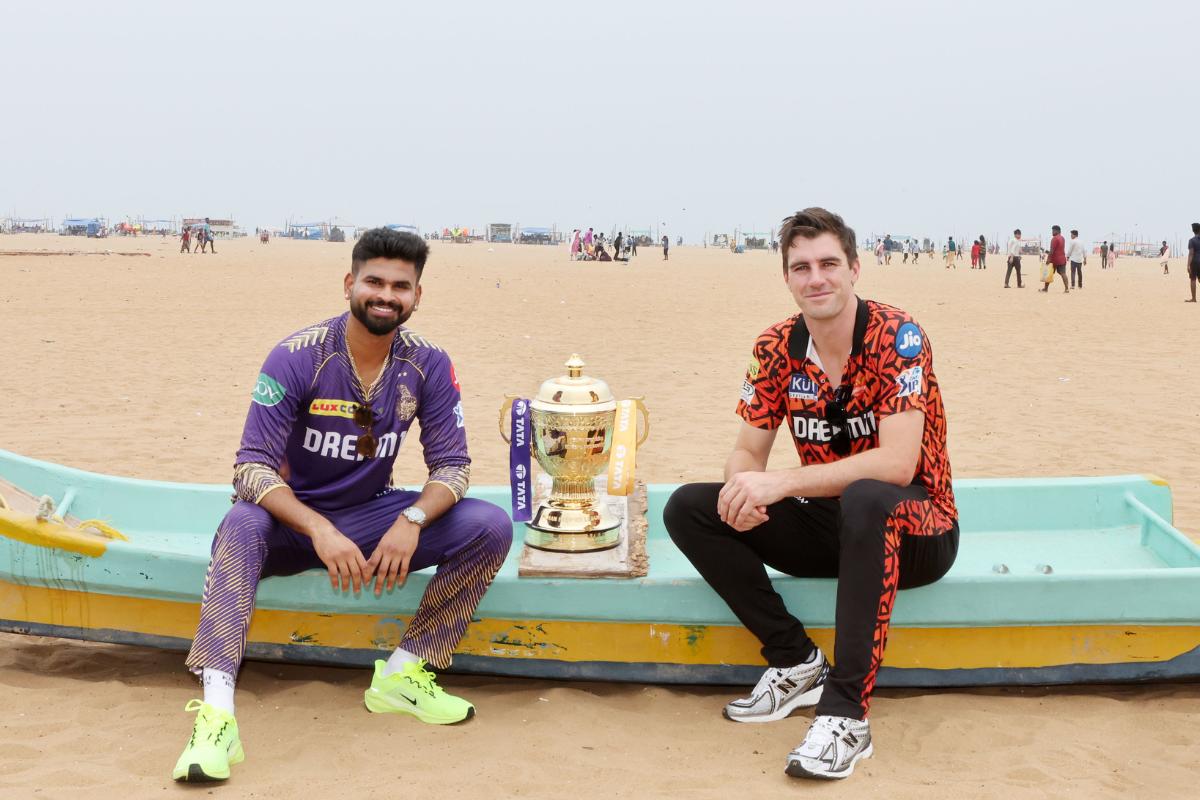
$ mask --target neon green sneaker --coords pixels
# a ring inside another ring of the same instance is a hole
[[[244,760],[244,753],[239,736],[237,723],[234,716],[223,710],[197,699],[192,699],[185,707],[185,711],[198,711],[191,737],[173,771],[173,778],[177,781],[197,782],[227,780],[230,775],[230,765],[240,763]]]
[[[406,662],[402,671],[384,677],[385,660],[376,660],[371,687],[364,692],[364,703],[370,711],[377,713],[401,713],[413,715],[423,722],[434,724],[454,724],[471,719],[475,712],[474,707],[464,699],[447,694],[436,684],[434,674],[424,668],[426,661]]]

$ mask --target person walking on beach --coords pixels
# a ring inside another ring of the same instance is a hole
[[[1110,245],[1108,255],[1109,269],[1114,269],[1118,258],[1118,247],[1116,241]]]
[[[185,226],[181,236],[181,246],[180,253],[191,253],[191,229]]]
[[[917,242],[914,240],[909,243],[909,247],[912,257],[912,263],[915,265],[918,261],[919,256],[920,252],[920,247]]]
[[[1107,269],[1108,267],[1109,246],[1107,240],[1104,240],[1100,248],[1101,264],[1101,269]]]
[[[1169,268],[1170,248],[1166,240],[1163,240],[1159,253],[1160,260],[1164,275],[1169,275]]]
[[[578,260],[581,256],[582,248],[580,238],[580,229],[574,229],[572,235],[572,239],[570,247],[570,256],[571,260]]]
[[[885,247],[883,239],[880,239],[875,242],[874,253],[877,260],[877,265],[883,265],[884,261],[884,251]]]
[[[1068,251],[1068,259],[1070,263],[1070,288],[1076,288],[1076,281],[1078,278],[1078,288],[1083,289],[1082,267],[1086,262],[1086,252],[1082,242],[1079,238],[1079,230],[1071,229],[1070,234],[1071,238]]]
[[[1188,242],[1186,262],[1190,285],[1190,299],[1185,301],[1193,303],[1197,302],[1197,281],[1200,281],[1200,222],[1194,222],[1191,226],[1193,236]]]
[[[1061,233],[1061,227],[1055,224],[1052,228],[1052,234],[1049,252],[1046,255],[1046,259],[1053,269],[1050,279],[1040,291],[1047,292],[1052,282],[1055,272],[1062,280],[1065,293],[1069,293],[1066,270],[1066,261],[1067,263],[1065,240]]]
[[[801,313],[768,327],[757,339],[735,411],[742,421],[721,482],[685,484],[673,493],[662,515],[671,539],[759,642],[767,668],[750,694],[725,705],[724,717],[737,722],[781,721],[796,709],[816,706],[815,718],[802,743],[787,755],[786,774],[796,777],[845,778],[874,750],[868,715],[897,590],[934,583],[951,568],[958,548],[959,529],[946,444],[946,419],[929,340],[914,319],[901,309],[855,296],[861,269],[854,233],[838,215],[822,208],[808,208],[785,219],[780,237],[784,280]],[[793,576],[837,578],[834,666],[772,586],[767,567]],[[767,470],[775,436],[782,428],[793,441],[802,466]]]
[[[669,237],[664,234],[661,239],[662,248],[663,256],[663,261],[668,260],[669,248]]]
[[[987,241],[983,235],[980,235],[978,239],[980,247],[979,248],[979,256],[978,260],[980,269],[986,269]]]
[[[374,595],[391,594],[412,572],[437,567],[398,645],[386,660],[377,660],[363,701],[370,712],[410,715],[430,724],[454,724],[472,718],[474,706],[444,692],[427,666],[445,670],[478,605],[509,551],[513,528],[508,512],[482,500],[466,498],[470,469],[459,384],[447,353],[403,326],[420,304],[428,244],[414,234],[379,228],[366,231],[353,248],[350,270],[342,280],[350,311],[296,332],[271,350],[256,381],[232,478],[236,500],[217,528],[203,590],[199,623],[186,663],[203,686],[203,700],[192,700],[185,708],[197,712],[191,737],[173,770],[178,781],[223,781],[244,757],[234,708],[234,691],[261,578],[324,568],[334,591],[359,593],[374,581]],[[392,488],[393,464],[414,420],[419,422],[427,477],[420,492]]]
[[[884,262],[886,265],[890,265],[892,256],[892,240],[889,234],[885,234],[884,241]]]
[[[1007,266],[1004,284],[1004,288],[1010,288],[1010,279],[1015,269],[1018,288],[1023,288],[1023,284],[1021,270],[1021,233],[1020,229],[1013,230],[1013,238],[1009,241],[1007,249]]]
[[[952,235],[948,240],[946,255],[946,268],[949,269],[953,266],[956,270],[956,265],[955,261],[956,257],[956,244]]]
[[[628,262],[628,258],[623,256],[623,250],[625,242],[623,232],[618,231],[613,243],[614,249],[613,258],[618,261]]]
[[[971,248],[970,255],[971,269],[976,269],[978,264],[980,249],[980,245],[977,238],[973,243]]]

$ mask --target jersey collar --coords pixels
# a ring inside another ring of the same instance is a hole
[[[788,350],[790,358],[796,361],[802,361],[807,358],[813,360],[810,355],[811,345],[811,336],[801,314],[793,327],[789,339]],[[857,302],[855,323],[853,332],[851,356],[859,355],[862,350],[869,317],[869,310],[866,301],[856,297]]]

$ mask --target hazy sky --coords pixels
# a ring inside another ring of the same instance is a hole
[[[337,216],[362,224],[414,222],[425,228],[501,221],[570,227],[661,224],[693,241],[706,231],[765,230],[799,206],[824,205],[842,213],[860,233],[946,235],[1078,227],[1087,241],[1138,229],[1142,238],[1179,237],[1200,214],[1200,172],[1195,155],[1200,124],[1200,2],[1171,2],[658,2],[289,3],[51,2],[5,4],[0,29],[0,215],[217,216],[231,213],[246,227]]]

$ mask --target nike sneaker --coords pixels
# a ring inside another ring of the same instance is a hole
[[[198,782],[227,780],[230,775],[230,765],[244,761],[244,753],[240,740],[237,723],[233,715],[223,710],[197,699],[193,699],[185,706],[185,710],[197,712],[192,734],[173,771],[173,778],[177,781]]]
[[[434,674],[425,668],[425,661],[407,662],[401,671],[384,676],[385,660],[376,660],[371,687],[364,692],[364,703],[371,712],[409,714],[424,722],[432,724],[453,724],[466,721],[474,716],[474,707],[466,700],[446,693],[436,683]]]

